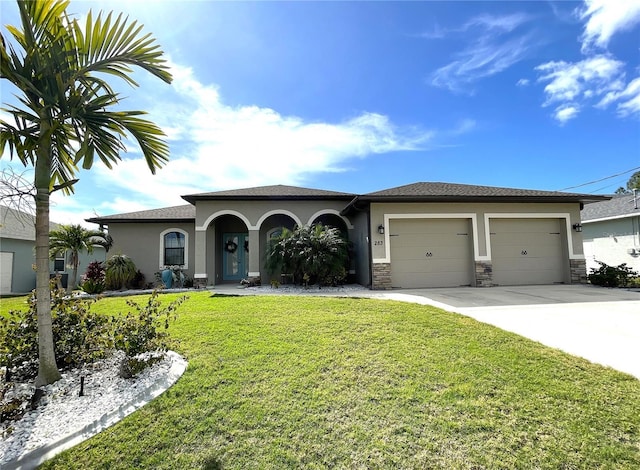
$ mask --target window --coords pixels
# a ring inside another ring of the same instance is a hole
[[[177,265],[181,266],[185,265],[185,235],[182,233],[173,231],[165,234],[164,237],[164,265]]]
[[[65,253],[63,252],[59,252],[58,254],[57,252],[54,262],[54,272],[64,272],[65,270]]]

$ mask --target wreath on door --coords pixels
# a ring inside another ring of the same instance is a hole
[[[238,247],[238,245],[232,240],[228,240],[225,245],[225,250],[230,253],[235,253]]]

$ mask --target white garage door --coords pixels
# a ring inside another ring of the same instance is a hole
[[[0,294],[7,294],[11,293],[12,279],[13,256],[13,252],[0,252]]]
[[[565,282],[567,269],[567,264],[563,240],[562,219],[490,219],[490,226],[493,273],[493,280],[496,285],[552,284]]]
[[[396,219],[390,221],[390,231],[391,277],[392,287],[405,288],[440,287],[449,287],[465,285],[471,285],[473,273],[473,258],[471,244],[472,237],[469,219]]]

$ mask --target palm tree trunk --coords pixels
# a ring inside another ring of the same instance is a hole
[[[67,293],[71,293],[77,286],[77,278],[79,262],[79,256],[78,252],[74,251],[71,253],[72,259],[72,266],[71,279],[68,280]]]
[[[51,145],[50,139],[43,139],[49,142],[48,146],[45,141],[39,146],[37,158],[35,165],[35,176],[34,181],[36,189],[36,276],[36,289],[39,359],[39,368],[35,383],[36,387],[52,383],[58,380],[61,376],[56,364],[55,357],[52,327],[51,304],[49,277],[49,217],[51,166],[49,152]],[[48,133],[48,129],[41,129],[42,134]]]

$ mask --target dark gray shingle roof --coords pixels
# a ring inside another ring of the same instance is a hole
[[[599,196],[551,191],[484,186],[437,182],[419,182],[370,193],[361,196],[361,200],[387,200],[404,199],[421,201],[428,200],[448,200],[463,199],[467,200],[480,198],[513,199],[523,198],[528,199],[570,200],[575,201],[603,200],[604,196]]]
[[[186,200],[193,203],[197,200],[227,200],[231,199],[240,200],[253,200],[264,199],[273,200],[296,199],[340,199],[349,200],[356,196],[355,194],[316,189],[307,188],[283,185],[271,185],[258,187],[194,194],[181,196]]]
[[[146,210],[100,217],[87,218],[86,221],[96,223],[121,222],[144,222],[167,221],[195,221],[195,206],[188,204],[187,205],[175,206],[157,209]]]
[[[35,241],[35,216],[26,212],[17,210],[6,206],[0,205],[0,238],[14,239]],[[50,221],[50,230],[59,229],[59,224]]]
[[[583,222],[587,222],[600,219],[625,217],[626,216],[640,216],[640,193],[638,193],[634,201],[634,194],[624,195],[616,195],[611,200],[587,204],[581,212],[581,218]]]

